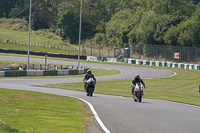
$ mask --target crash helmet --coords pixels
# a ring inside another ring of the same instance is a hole
[[[136,74],[135,79],[140,79],[140,77],[141,76],[137,75]]]
[[[90,75],[91,75],[92,71],[91,73],[91,70],[87,70],[87,74]]]

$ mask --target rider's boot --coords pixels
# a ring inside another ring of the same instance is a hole
[[[137,99],[134,99],[135,102],[137,102]]]

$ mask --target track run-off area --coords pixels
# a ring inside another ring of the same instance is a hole
[[[143,99],[142,103],[134,103],[132,98],[99,94],[94,93],[94,97],[87,97],[85,92],[58,89],[54,88],[38,87],[30,86],[33,85],[43,85],[57,83],[61,83],[82,82],[83,77],[79,77],[75,78],[63,78],[41,79],[0,79],[1,88],[22,90],[42,92],[47,93],[66,96],[75,97],[80,99],[87,103],[89,108],[94,116],[94,121],[96,126],[101,132],[124,133],[142,133],[140,132],[149,133],[199,133],[200,129],[200,107],[184,104],[162,100],[148,99]],[[143,78],[153,78],[174,76],[176,74],[171,71],[159,69],[128,66],[104,64],[93,63],[95,62],[89,63],[81,62],[81,66],[95,67],[100,68],[113,69],[121,71],[121,73],[116,75],[100,76],[96,76],[97,81],[112,80],[128,79],[132,79],[134,75],[139,74]],[[48,62],[52,64],[58,64],[77,65],[77,62],[67,61],[54,60],[48,59]],[[0,56],[1,59],[4,60],[27,61],[27,58],[23,57],[4,56]],[[30,58],[30,62],[44,62],[44,59],[34,58]]]

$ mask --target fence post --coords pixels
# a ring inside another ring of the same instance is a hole
[[[109,58],[109,53],[110,51],[109,50],[110,49],[109,45],[110,47],[109,43],[110,45],[110,41],[107,45],[108,46],[108,56]]]
[[[82,57],[83,55],[84,44],[81,40],[82,50]]]
[[[100,56],[100,42],[99,44],[99,58]]]
[[[197,63],[197,46],[196,48],[196,57],[195,55],[196,65]]]
[[[142,45],[140,43],[140,58],[141,60],[142,49]]]
[[[158,50],[156,46],[156,48],[156,60],[157,62],[157,58]]]
[[[90,42],[91,46],[91,54],[90,54],[92,57],[92,42]]]
[[[166,46],[165,48],[165,63],[166,61]]]
[[[173,51],[173,63],[174,61],[174,49]]]
[[[45,55],[45,71],[47,68],[47,55]]]
[[[188,49],[188,64],[189,62],[189,47]]]
[[[181,64],[181,56],[182,58],[181,53],[181,49],[180,52],[179,56],[180,60],[179,60]]]
[[[125,45],[122,41],[123,47],[123,58],[125,58]]]
[[[132,49],[131,47],[132,52],[131,57],[133,57],[133,42],[131,45]]]

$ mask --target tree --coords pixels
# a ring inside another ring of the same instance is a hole
[[[65,11],[62,15],[61,15],[59,20],[58,21],[58,26],[60,29],[60,33],[63,40],[65,39],[69,40],[70,43],[76,43],[78,41],[79,33],[78,35],[79,31],[79,24],[76,18],[75,17],[74,12],[70,10]]]
[[[4,17],[8,18],[10,13],[11,9],[15,7],[16,0],[1,0],[0,3],[0,18],[2,18]]]
[[[185,20],[185,18],[181,16],[173,17],[172,18],[168,16],[169,17],[164,18],[163,21],[158,24],[156,31],[154,35],[154,39],[160,43],[160,44],[164,44],[164,42],[163,37],[170,27],[171,28],[173,26],[177,26],[181,21]]]

